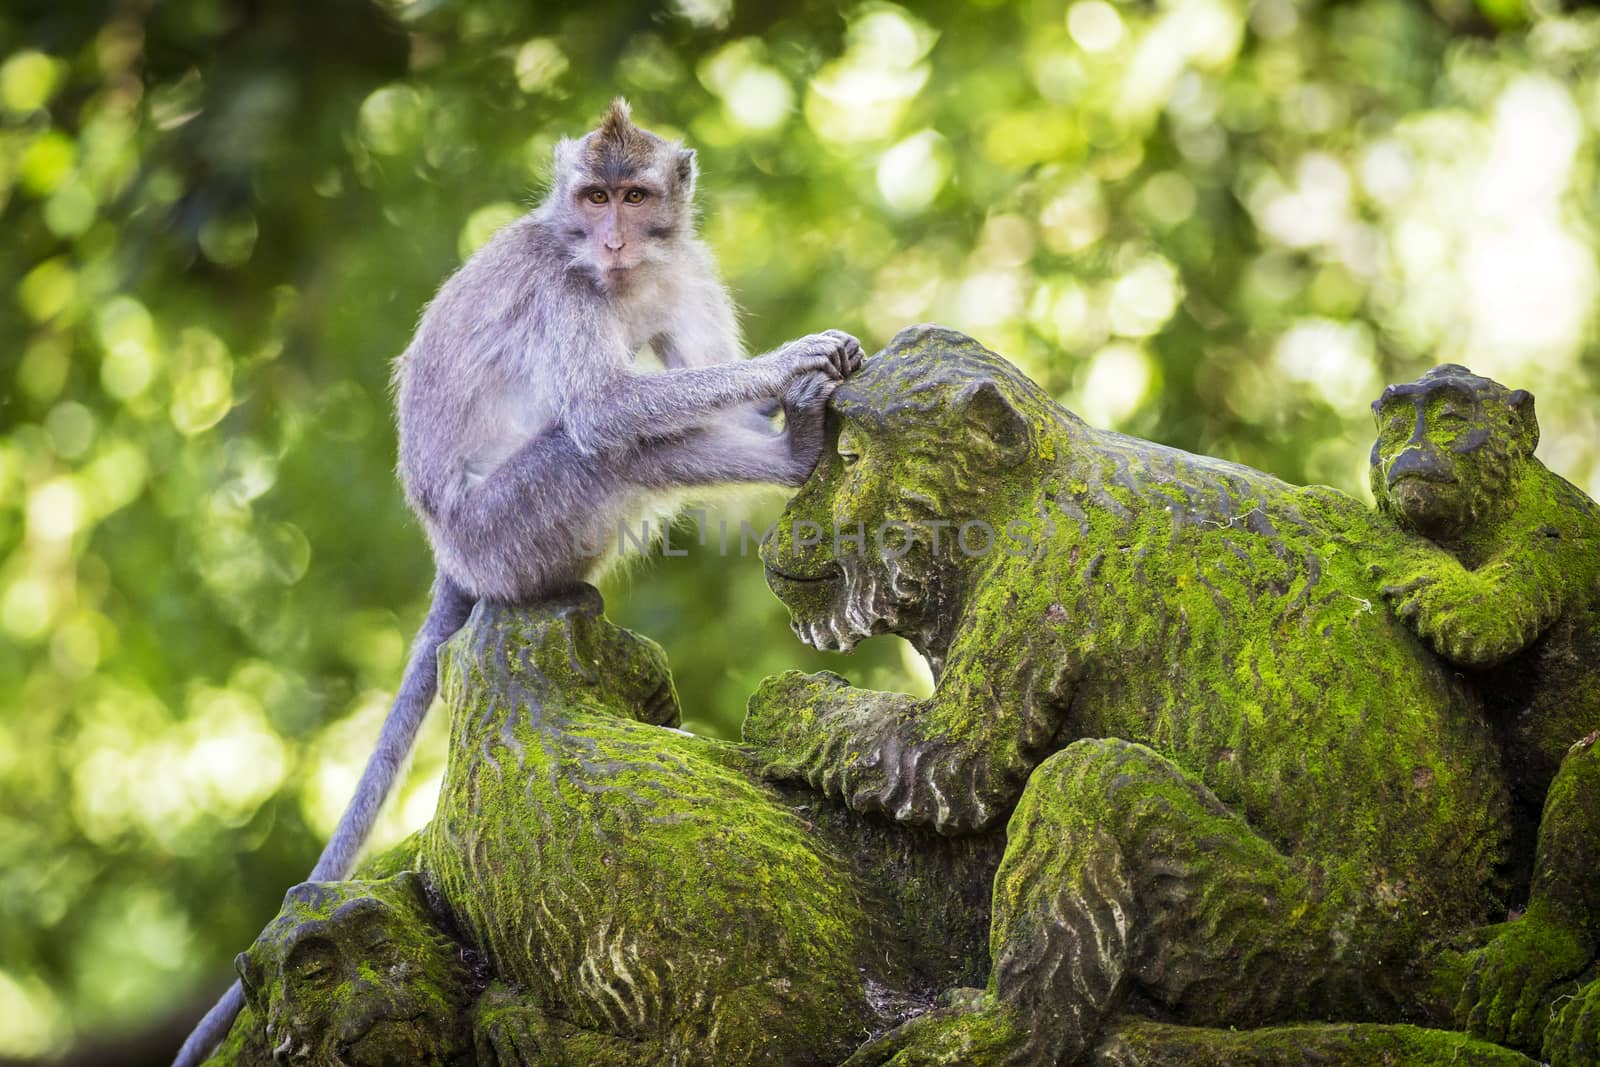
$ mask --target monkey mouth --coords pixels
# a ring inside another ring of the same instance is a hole
[[[1389,488],[1396,488],[1409,483],[1424,483],[1432,485],[1452,485],[1458,482],[1456,478],[1443,472],[1410,470],[1389,478]]]
[[[812,584],[832,580],[838,576],[838,568],[836,564],[827,564],[820,573],[808,575],[786,571],[768,562],[765,567],[767,577],[769,582],[773,579],[790,582],[806,584]]]

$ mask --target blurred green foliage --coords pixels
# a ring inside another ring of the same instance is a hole
[[[209,989],[308,866],[346,797],[393,689],[429,583],[429,557],[396,489],[386,374],[429,294],[463,256],[533,200],[554,139],[590,126],[611,94],[629,95],[641,122],[701,149],[706,232],[742,305],[753,350],[826,326],[854,330],[873,348],[905,324],[932,319],[967,330],[1015,360],[1091,422],[1363,493],[1369,402],[1384,384],[1450,359],[1538,394],[1547,463],[1593,493],[1600,488],[1596,347],[1600,19],[1518,4],[1204,0],[757,4],[735,0],[679,0],[664,10],[618,3],[172,0],[164,3],[20,3],[0,14],[0,978],[0,1055],[43,1056],[81,1036],[141,1025]],[[607,583],[612,614],[668,645],[692,727],[729,735],[761,675],[828,664],[876,687],[927,685],[899,644],[880,639],[846,662],[808,652],[794,640],[754,561],[696,550]],[[391,840],[428,817],[442,765],[442,723],[435,722],[382,834]],[[765,523],[782,501],[719,502],[716,516]]]

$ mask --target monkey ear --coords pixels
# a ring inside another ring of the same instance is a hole
[[[696,153],[693,149],[681,148],[677,152],[675,163],[675,172],[678,183],[686,197],[693,194],[698,174]]]
[[[403,870],[393,876],[393,883],[401,890],[410,894],[417,902],[426,908],[429,904],[427,892],[427,884],[419,873],[414,870]]]
[[[1516,418],[1529,442],[1528,448],[1530,455],[1537,446],[1540,433],[1536,415],[1533,395],[1525,390],[1516,389],[1507,397]]]
[[[994,383],[986,381],[966,389],[960,394],[958,409],[966,422],[977,429],[1004,452],[1011,453],[1026,447],[1030,438],[1028,423]]]
[[[235,969],[239,976],[247,1000],[253,1002],[257,999],[262,983],[262,971],[259,964],[249,952],[240,952],[235,958],[234,963]]]

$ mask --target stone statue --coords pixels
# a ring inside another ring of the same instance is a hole
[[[1471,673],[1501,744],[1512,788],[1517,842],[1537,843],[1537,856],[1517,857],[1521,869],[1533,860],[1526,911],[1478,951],[1457,1006],[1457,1022],[1474,1034],[1538,1052],[1554,988],[1593,962],[1600,939],[1600,763],[1592,749],[1600,723],[1600,507],[1533,457],[1539,436],[1532,395],[1445,364],[1409,384],[1391,386],[1373,406],[1379,433],[1372,452],[1371,487],[1382,511],[1427,540],[1410,542],[1401,571],[1384,590],[1400,614],[1440,655]],[[1543,1053],[1550,1060],[1586,1041],[1589,1063],[1600,1058],[1600,988],[1568,1001]]]
[[[771,678],[752,699],[743,745],[676,731],[677,704],[659,647],[608,622],[591,588],[527,608],[483,603],[442,652],[441,691],[452,719],[450,758],[437,815],[428,828],[345,884],[300,886],[241,963],[250,1005],[214,1062],[653,1065],[1212,1064],[1530,1064],[1516,1051],[1413,1023],[1447,1024],[1463,983],[1499,936],[1478,927],[1505,908],[1496,869],[1512,836],[1511,791],[1483,703],[1384,606],[1436,547],[1332,490],[1294,488],[1259,472],[1086,427],[1000,358],[958,334],[924,327],[903,333],[837,392],[836,448],[793,502],[765,557],[771,582],[808,641],[842,647],[872,633],[904,633],[937,669],[931,700],[854,689],[835,675]],[[1590,795],[1572,757],[1549,790],[1550,804],[1577,811]],[[1582,997],[1560,1014],[1568,1048],[1593,1038]],[[1579,845],[1563,830],[1544,851],[1560,867]]]
[[[922,1051],[889,1063],[932,1062],[976,1031],[985,1034],[995,1062],[1073,1062],[1109,1015],[1142,998],[1179,1022],[1250,1027],[1281,1019],[1414,1019],[1418,968],[1428,945],[1501,909],[1493,872],[1506,850],[1509,802],[1492,736],[1474,696],[1383,608],[1380,571],[1408,538],[1359,502],[1328,489],[1294,487],[1257,471],[1085,426],[1008,363],[961,335],[922,327],[905,332],[836,392],[837,448],[794,498],[762,558],[803,639],[834,648],[883,630],[904,635],[934,664],[938,687],[929,701],[853,689],[832,676],[771,679],[752,701],[745,731],[775,778],[802,780],[855,809],[956,834],[1010,820],[1008,849],[995,883],[990,982],[962,1011],[912,1020],[902,1040]],[[902,541],[877,552],[794,531],[883,529]],[[975,543],[991,529],[998,542],[981,552]]]

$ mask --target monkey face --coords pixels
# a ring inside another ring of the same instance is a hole
[[[602,285],[608,287],[642,265],[668,257],[676,247],[676,240],[690,230],[691,201],[697,172],[694,152],[633,125],[625,104],[614,101],[599,128],[577,141],[562,141],[555,150],[556,190],[553,200],[563,232],[572,242],[573,261],[586,266]]]
[[[583,691],[605,707],[633,709],[639,721],[677,727],[681,717],[665,651],[655,641],[618,626],[605,617],[598,591],[584,585],[569,604],[556,609],[560,642],[546,642],[547,654],[541,656],[541,670],[550,678],[560,679],[573,692]]]
[[[278,917],[236,962],[251,1007],[262,1026],[276,1063],[354,1067],[399,1067],[404,1064],[441,1065],[457,1062],[465,1046],[463,1018],[471,983],[457,947],[440,933],[421,898],[419,876],[408,872],[380,882],[305,883],[290,890]]]
[[[956,616],[942,605],[993,554],[1006,551],[1008,495],[1028,491],[1026,467],[1036,459],[1031,425],[1017,387],[987,361],[966,369],[959,360],[969,349],[995,359],[968,339],[954,339],[928,328],[937,345],[924,350],[918,330],[907,331],[884,352],[870,358],[834,393],[824,454],[761,548],[769,585],[790,610],[793,630],[813,647],[848,651],[861,639],[886,632],[902,635],[936,662],[944,628]]]
[[[648,258],[664,236],[676,231],[671,219],[676,210],[669,202],[666,189],[649,174],[622,175],[616,184],[586,183],[577,190],[574,207],[582,223],[587,258],[601,275],[608,276],[635,269]]]
[[[916,536],[926,516],[908,506],[896,484],[895,450],[863,420],[831,413],[822,456],[811,476],[788,505],[774,533],[760,548],[770,589],[789,607],[795,633],[812,647],[848,651],[862,638],[916,624],[917,595],[934,565],[929,541]]]
[[[1373,407],[1379,432],[1371,454],[1372,489],[1381,507],[1399,523],[1433,540],[1446,541],[1459,537],[1505,503],[1503,492],[1523,458],[1531,453],[1538,437],[1531,396],[1520,390],[1514,392],[1448,364],[1408,385],[1390,387]]]

